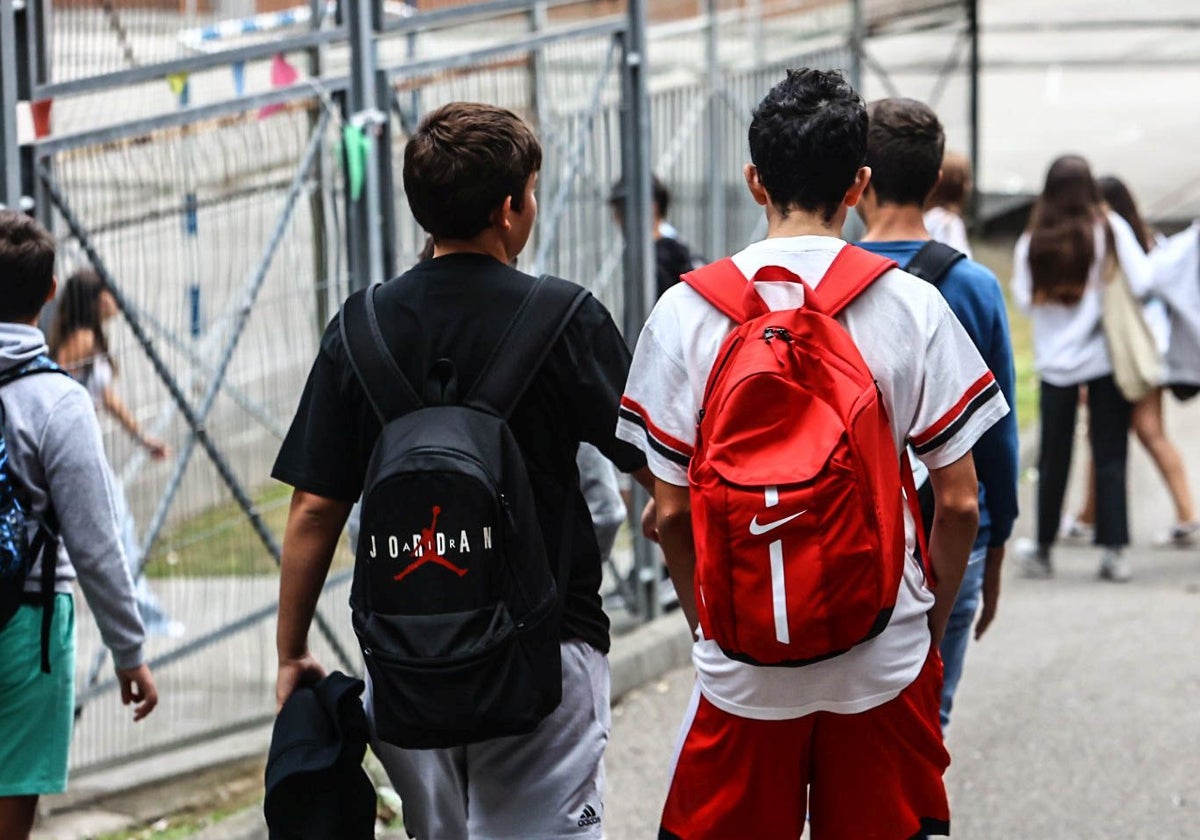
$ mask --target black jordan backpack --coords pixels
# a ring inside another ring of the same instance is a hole
[[[407,748],[447,747],[529,732],[561,702],[560,618],[570,552],[570,528],[565,525],[559,555],[552,564],[542,539],[526,465],[506,420],[587,293],[582,288],[557,278],[541,277],[531,288],[469,392],[459,401],[452,362],[442,359],[434,364],[418,395],[383,341],[373,301],[378,285],[349,297],[341,313],[341,335],[355,373],[383,427],[366,468],[351,604],[353,623],[371,680],[375,729],[383,741]]]

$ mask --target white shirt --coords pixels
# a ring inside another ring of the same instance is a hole
[[[970,259],[972,254],[967,235],[964,221],[961,216],[943,207],[933,207],[924,213],[924,224],[931,238],[949,246],[963,253]]]
[[[1029,265],[1029,232],[1024,233],[1017,242],[1014,253],[1012,288],[1015,302],[1031,316],[1036,367],[1041,379],[1054,386],[1063,387],[1079,384],[1111,374],[1112,367],[1101,322],[1105,259],[1107,255],[1107,239],[1103,225],[1097,224],[1094,231],[1095,254],[1080,302],[1072,305],[1054,303],[1034,304],[1032,298],[1032,277]],[[1136,297],[1143,300],[1153,289],[1153,279],[1149,259],[1130,226],[1116,213],[1111,211],[1106,215],[1114,237],[1117,259]]]
[[[1166,306],[1170,317],[1170,331],[1167,355],[1167,383],[1200,385],[1200,221],[1187,229],[1169,238],[1151,252],[1150,259],[1154,275],[1155,290]]]
[[[924,464],[937,470],[959,460],[1008,408],[994,380],[967,334],[934,287],[897,269],[887,272],[838,316],[857,344],[880,387],[898,449],[912,439]],[[798,668],[754,666],[728,659],[713,642],[701,639],[692,648],[700,689],[711,703],[730,713],[756,719],[790,719],[818,711],[857,713],[892,700],[918,676],[931,644],[926,615],[934,601],[914,552],[916,528],[906,508],[907,560],[891,622],[880,635],[837,657]],[[638,341],[622,406],[617,436],[641,448],[655,477],[665,482],[686,487],[703,390],[721,344],[735,324],[682,282],[669,290],[656,305]],[[752,245],[732,258],[744,275],[752,276],[763,266],[781,264],[815,286],[845,243],[831,237],[772,238]],[[801,306],[805,295],[800,284],[772,282],[757,285],[765,302],[775,310]]]

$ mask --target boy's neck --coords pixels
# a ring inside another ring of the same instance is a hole
[[[501,239],[488,229],[475,238],[467,240],[444,239],[435,243],[433,257],[436,258],[452,254],[478,254],[490,256],[502,263],[509,264],[512,258],[508,253]]]
[[[809,212],[793,208],[785,216],[772,206],[767,211],[768,220],[767,239],[806,236],[820,236],[840,238],[846,214],[846,207],[841,207],[828,222],[822,214]]]
[[[931,238],[925,226],[923,208],[917,205],[886,204],[874,207],[869,215],[867,232],[861,240],[865,242],[918,241],[925,241]]]

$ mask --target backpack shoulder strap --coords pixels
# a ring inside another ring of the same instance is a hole
[[[370,404],[383,424],[424,405],[386,345],[379,326],[374,297],[380,285],[376,284],[352,295],[344,302],[339,318],[340,335],[353,371],[361,384]]]
[[[818,308],[832,318],[838,314],[877,279],[897,264],[894,260],[874,254],[856,246],[847,243],[834,259],[815,291],[819,302]]]
[[[905,271],[938,287],[950,270],[958,261],[966,258],[965,254],[943,243],[933,240],[928,240],[904,267]]]
[[[30,555],[41,563],[41,573],[40,577],[42,614],[40,632],[41,658],[41,670],[48,675],[51,671],[49,646],[55,603],[55,585],[57,566],[59,521],[52,505],[47,506],[44,516],[36,515],[31,504],[26,499],[22,504],[26,514],[38,525],[29,546]],[[0,387],[29,376],[46,373],[69,374],[45,354],[41,354],[22,365],[0,374]],[[9,461],[9,475],[20,495],[25,487]],[[0,401],[0,436],[4,433],[7,418],[3,403]]]
[[[747,280],[731,258],[725,258],[682,275],[682,280],[694,289],[708,302],[736,323],[740,324],[746,321],[743,302]]]
[[[69,376],[68,372],[54,362],[50,357],[44,354],[39,354],[28,361],[16,367],[10,369],[0,374],[0,388],[17,380],[28,376],[46,373],[57,373]]]
[[[465,405],[507,418],[539,372],[546,358],[571,319],[587,297],[587,289],[551,275],[541,275],[528,292],[472,386],[464,401]]]

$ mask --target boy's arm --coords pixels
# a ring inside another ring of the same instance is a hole
[[[692,526],[689,489],[656,479],[654,491],[657,535],[683,613],[694,636],[698,625],[698,617],[694,587],[695,553]]]
[[[351,503],[297,490],[293,494],[282,548],[279,602],[277,620],[277,650],[279,663],[276,690],[277,712],[297,687],[317,681],[324,675],[324,670],[308,650],[308,633],[339,537],[352,507]]]
[[[978,498],[978,485],[972,456],[969,452],[948,466],[929,470],[935,499],[935,511],[929,547],[930,558],[936,580],[934,588],[935,603],[930,612],[929,621],[933,646],[940,644],[961,583],[977,532],[979,519]]]
[[[60,534],[82,590],[117,669],[131,669],[143,664],[144,629],[136,607],[133,587],[119,533],[112,473],[106,458],[94,409],[83,389],[71,389],[51,410],[38,447],[50,498],[59,522]],[[46,557],[47,562],[57,562],[57,557]]]
[[[124,705],[134,704],[134,722],[143,719],[156,708],[158,697],[155,682],[143,654],[144,629],[137,608],[124,550],[120,539],[114,494],[115,481],[105,455],[94,408],[82,389],[71,389],[51,410],[38,447],[51,501],[59,524],[59,532],[104,642],[112,654]],[[57,554],[43,556],[42,562],[58,563]]]

